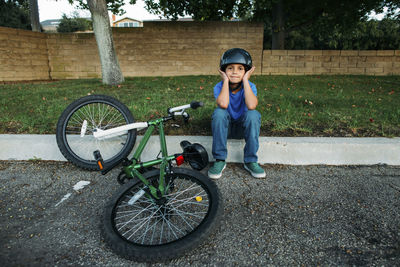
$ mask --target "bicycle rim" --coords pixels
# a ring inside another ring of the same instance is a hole
[[[207,187],[198,180],[188,175],[175,173],[167,180],[167,193],[163,204],[158,203],[146,194],[144,194],[134,202],[133,200],[138,197],[143,189],[143,183],[138,183],[125,192],[120,198],[114,207],[112,218],[114,228],[120,237],[129,243],[144,246],[159,246],[169,244],[177,241],[189,235],[194,232],[206,221],[210,211],[211,196]],[[158,178],[158,175],[150,178],[155,184]]]
[[[88,103],[84,103],[76,108],[71,112],[64,125],[64,138],[68,151],[81,161],[88,162],[94,162],[93,151],[99,150],[105,162],[109,162],[120,157],[120,154],[124,152],[129,141],[130,136],[129,132],[123,135],[113,137],[101,140],[94,138],[93,133],[94,129],[99,129],[104,130],[124,125],[130,122],[128,118],[120,108],[107,102],[99,100]]]

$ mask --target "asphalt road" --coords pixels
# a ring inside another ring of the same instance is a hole
[[[327,266],[360,265],[398,266],[400,261],[400,167],[386,166],[348,167],[322,166],[288,166],[266,165],[267,178],[257,180],[248,175],[239,164],[229,164],[218,184],[224,200],[224,214],[220,227],[205,243],[181,258],[154,265],[195,266],[238,265],[242,266],[289,265]],[[115,180],[118,169],[105,176],[92,172],[83,171],[67,163],[53,162],[14,162],[0,161],[0,261],[2,266],[63,266],[67,265],[104,266],[131,266],[136,264],[117,256],[104,244],[100,234],[100,217],[107,200],[119,186]],[[78,190],[77,183],[83,187]]]

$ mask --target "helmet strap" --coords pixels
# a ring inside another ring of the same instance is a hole
[[[229,82],[229,87],[230,91],[234,91],[242,87],[242,82],[238,83],[233,83]]]

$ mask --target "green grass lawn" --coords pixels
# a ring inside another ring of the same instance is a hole
[[[251,80],[258,88],[259,105],[257,109],[262,115],[261,136],[385,136],[389,137],[400,136],[400,76],[253,76]],[[219,76],[182,76],[180,77],[147,77],[127,78],[125,83],[119,86],[105,86],[98,80],[66,80],[53,82],[4,84],[0,85],[0,133],[54,134],[57,120],[62,111],[74,100],[89,94],[104,94],[116,97],[130,108],[136,121],[145,121],[154,117],[165,115],[167,108],[188,103],[193,100],[204,101],[204,108],[189,111],[191,118],[190,123],[185,126],[180,119],[173,123],[182,127],[175,127],[170,124],[166,128],[168,135],[211,135],[210,119],[215,105],[213,94],[213,87],[220,80]]]

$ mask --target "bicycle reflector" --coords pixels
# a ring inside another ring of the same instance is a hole
[[[184,159],[185,160],[183,155],[181,154],[179,155],[177,155],[175,159],[178,166],[182,165],[184,163]]]
[[[182,146],[183,152],[183,157],[188,161],[190,166],[194,169],[197,170],[201,170],[205,168],[208,164],[208,154],[205,148],[201,145],[197,143],[192,144],[188,141],[185,140],[180,143],[181,148]]]

